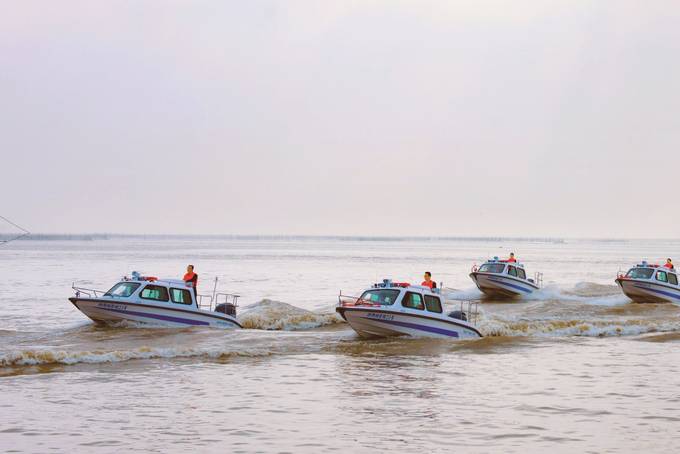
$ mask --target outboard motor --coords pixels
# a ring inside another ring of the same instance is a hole
[[[221,303],[223,304],[218,304],[215,308],[214,312],[222,313],[233,317],[236,317],[236,307],[234,304],[228,303]]]
[[[467,316],[465,312],[464,311],[456,310],[448,314],[449,317],[460,320],[465,321],[467,321]]]

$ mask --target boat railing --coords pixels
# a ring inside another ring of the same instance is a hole
[[[240,295],[227,293],[223,293],[219,292],[214,294],[201,294],[197,295],[198,299],[198,306],[200,310],[205,308],[208,310],[213,311],[221,304],[232,304],[234,307],[238,307],[238,300],[240,297]]]
[[[543,286],[543,273],[541,272],[536,272],[534,275],[534,284],[540,288],[544,287]]]
[[[212,295],[206,294],[198,294],[197,297],[197,304],[199,308],[200,309],[207,308],[208,310],[212,310],[212,304],[213,302]],[[207,299],[207,303],[205,302]]]
[[[344,307],[347,306],[359,306],[380,307],[381,304],[365,300],[359,297],[352,296],[348,295],[343,295],[341,291],[338,297],[338,306]]]
[[[75,292],[75,297],[80,297],[81,295],[85,295],[90,298],[95,297],[93,298],[98,298],[103,296],[108,292],[106,291],[92,289],[76,286],[74,281],[72,288]]]
[[[197,305],[199,309],[206,309],[214,312],[220,304],[230,304],[234,306],[234,308],[238,307],[238,300],[240,295],[222,292],[217,291],[219,278],[215,277],[213,281],[214,285],[212,294],[197,294]]]
[[[468,322],[472,324],[476,325],[479,317],[479,302],[471,300],[464,300],[460,302],[460,312],[466,316]]]

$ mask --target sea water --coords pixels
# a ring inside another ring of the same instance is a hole
[[[668,256],[680,258],[680,241],[603,240],[223,237],[97,237],[15,241],[0,248],[0,450],[19,452],[110,452],[131,451],[182,452],[456,452],[674,452],[680,445],[680,306],[632,304],[614,285],[616,273],[643,259],[658,263]],[[425,271],[431,271],[452,308],[461,300],[478,300],[481,296],[468,276],[471,267],[493,256],[503,257],[514,251],[531,277],[536,270],[544,273],[544,289],[518,302],[483,300],[479,323],[484,338],[472,341],[417,339],[362,340],[333,312],[338,293],[355,295],[384,277],[419,284]],[[104,290],[133,270],[152,276],[180,278],[190,262],[199,274],[199,293],[212,293],[215,277],[220,290],[240,294],[239,320],[248,329],[235,331],[204,328],[173,329],[140,325],[96,326],[68,302],[72,284]]]

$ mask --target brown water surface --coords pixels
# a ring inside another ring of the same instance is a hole
[[[5,279],[0,287],[0,449],[9,452],[322,452],[660,452],[675,452],[680,442],[680,308],[674,305],[636,305],[621,296],[612,281],[619,265],[680,251],[679,243],[633,242],[513,243],[532,268],[546,273],[546,289],[522,302],[484,301],[479,327],[487,337],[472,341],[417,339],[361,340],[332,314],[332,305],[340,287],[354,294],[375,279],[375,272],[414,281],[425,267],[444,279],[449,302],[480,297],[467,276],[470,263],[506,245],[491,241],[452,241],[414,242],[315,240],[204,240],[113,239],[108,241],[16,242],[0,252]],[[136,326],[100,327],[91,323],[67,302],[71,280],[86,278],[94,287],[107,287],[132,268],[172,277],[190,257],[206,280],[217,274],[223,285],[244,295],[239,318],[252,329],[237,331],[199,328],[177,329]]]

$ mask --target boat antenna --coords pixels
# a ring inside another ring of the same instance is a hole
[[[218,277],[216,276],[214,280],[214,287],[212,297],[212,302],[216,302],[215,300],[217,291],[216,293],[218,282]]]
[[[8,219],[0,215],[0,219],[4,220],[7,223],[15,227],[21,231],[21,234],[18,235],[9,239],[0,240],[0,245],[3,245],[8,243],[12,241],[18,240],[20,238],[30,235],[30,232],[22,227],[14,223]]]

